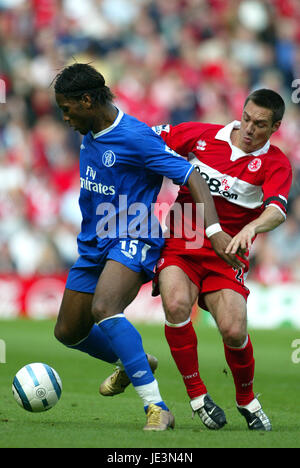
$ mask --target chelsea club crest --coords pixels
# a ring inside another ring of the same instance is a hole
[[[116,160],[116,157],[114,152],[110,150],[109,150],[105,152],[102,157],[102,163],[107,167],[112,167],[114,164]]]

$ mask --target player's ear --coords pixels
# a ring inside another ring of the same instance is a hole
[[[92,107],[92,101],[91,96],[87,93],[86,93],[82,95],[81,100],[81,101],[86,108],[89,109]]]
[[[278,121],[277,121],[273,124],[272,129],[272,133],[276,132],[279,128],[281,124],[282,121],[280,120]]]

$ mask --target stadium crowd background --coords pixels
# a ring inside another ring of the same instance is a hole
[[[25,275],[66,271],[77,257],[76,237],[80,227],[80,215],[77,201],[79,188],[78,159],[80,137],[64,124],[55,103],[51,82],[64,64],[83,61],[97,67],[117,97],[116,102],[122,109],[150,125],[196,120],[224,124],[240,117],[244,99],[254,88],[267,87],[276,90],[284,97],[287,109],[282,126],[272,139],[286,154],[291,162],[294,174],[287,221],[274,232],[262,235],[256,241],[251,257],[252,271],[249,277],[268,285],[290,281],[300,282],[300,129],[300,82],[300,5],[298,0],[83,0],[0,0],[0,73],[3,100],[0,104],[0,273],[14,273]],[[172,201],[175,188],[167,182],[160,196],[161,201]],[[4,103],[3,94],[4,82],[6,94]]]

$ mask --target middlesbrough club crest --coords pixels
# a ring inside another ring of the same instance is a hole
[[[255,172],[259,170],[262,164],[262,162],[260,158],[255,158],[248,164],[248,168],[251,172]]]

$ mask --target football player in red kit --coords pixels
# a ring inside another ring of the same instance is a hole
[[[253,348],[247,329],[247,313],[246,304],[249,291],[244,283],[249,265],[249,249],[257,234],[273,230],[285,220],[288,195],[292,180],[292,173],[289,161],[279,148],[270,144],[269,138],[280,126],[285,108],[282,98],[272,90],[261,89],[250,94],[244,104],[241,122],[235,121],[225,126],[200,123],[184,123],[173,127],[168,125],[154,127],[155,131],[160,134],[170,148],[188,158],[206,180],[214,200],[220,222],[206,230],[202,248],[187,248],[187,238],[174,235],[175,226],[170,217],[170,231],[157,267],[155,296],[160,291],[166,316],[165,333],[172,355],[185,384],[193,412],[198,414],[203,423],[210,429],[219,429],[227,423],[224,411],[214,403],[199,373],[196,335],[190,317],[196,299],[201,307],[209,311],[215,320],[223,340],[226,360],[231,371],[235,385],[237,409],[245,418],[250,430],[271,430],[271,424],[253,392],[254,366]],[[234,269],[214,253],[209,239],[222,229],[232,237],[226,253],[237,254],[242,260],[246,268]],[[182,205],[193,201],[186,187],[181,187],[176,202]],[[185,216],[183,209],[183,223],[191,222]]]

